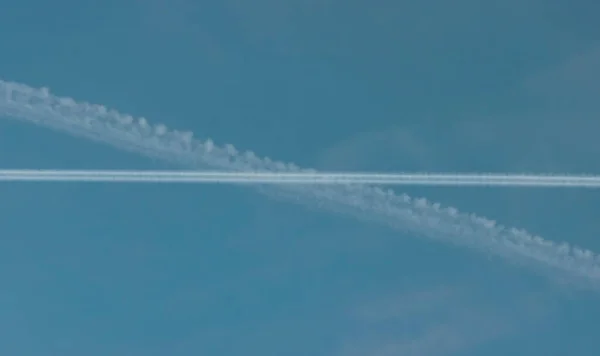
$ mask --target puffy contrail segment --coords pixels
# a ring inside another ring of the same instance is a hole
[[[363,220],[381,223],[397,230],[497,255],[509,262],[527,267],[557,279],[600,290],[600,257],[591,251],[571,246],[566,243],[558,244],[533,235],[523,230],[502,226],[491,220],[471,214],[462,213],[452,207],[444,208],[423,198],[413,199],[405,194],[397,195],[391,190],[363,184],[318,185],[314,184],[278,184],[264,185],[252,185],[261,192],[274,198],[288,200],[311,207],[336,212]],[[5,116],[108,144],[115,147],[178,164],[189,169],[207,169],[232,172],[266,172],[317,173],[313,170],[301,169],[292,164],[287,164],[260,157],[251,152],[240,153],[231,145],[217,146],[210,139],[202,140],[193,139],[193,133],[170,130],[163,124],[151,126],[146,119],[133,117],[104,107],[53,95],[47,88],[33,88],[23,84],[0,80],[0,116]]]
[[[582,176],[485,174],[415,173],[361,173],[339,172],[302,173],[286,172],[233,172],[211,171],[167,171],[95,170],[18,170],[0,170],[0,181],[20,181],[35,182],[39,181],[68,182],[157,183],[267,184],[329,185],[348,184],[445,186],[536,187],[600,188],[600,177],[590,176]]]

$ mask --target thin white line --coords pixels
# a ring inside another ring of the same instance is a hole
[[[21,181],[36,182],[42,181],[51,182],[63,182],[166,183],[259,184],[292,184],[315,185],[357,184],[444,186],[530,187],[563,188],[600,188],[600,176],[550,175],[501,174],[483,173],[464,174],[450,173],[373,173],[339,172],[302,173],[286,172],[239,172],[205,171],[107,170],[63,170],[5,169],[0,171],[0,181],[11,182]]]

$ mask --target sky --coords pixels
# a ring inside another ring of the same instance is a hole
[[[324,170],[579,173],[600,173],[599,153],[600,35],[595,19],[600,7],[596,1],[512,0],[490,4],[470,0],[409,2],[337,0],[240,1],[142,0],[71,1],[0,0],[0,78],[38,87],[47,86],[58,95],[99,104],[212,139],[279,160]],[[598,295],[547,278],[501,260],[340,215],[272,199],[245,187],[204,185],[139,185],[52,183],[3,183],[0,187],[0,353],[6,355],[99,355],[132,356],[243,355],[426,356],[449,355],[597,355]],[[599,192],[591,190],[445,188],[404,188],[395,190],[485,216],[554,241],[564,241],[600,252]],[[169,169],[173,165],[2,117],[0,124],[0,168]]]

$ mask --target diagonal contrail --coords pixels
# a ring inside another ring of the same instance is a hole
[[[337,172],[300,173],[292,172],[238,172],[216,171],[202,171],[110,170],[63,170],[5,169],[0,171],[0,181],[11,181],[34,182],[38,181],[67,182],[166,183],[232,184],[321,185],[358,184],[385,185],[454,186],[466,187],[471,186],[504,187],[567,188],[600,188],[600,176],[548,175],[500,174],[487,173],[471,174],[433,173],[371,173]]]
[[[261,192],[274,198],[288,200],[314,208],[323,209],[351,216],[361,220],[374,221],[398,230],[449,243],[495,254],[504,258],[509,262],[529,267],[556,279],[567,280],[578,285],[600,289],[600,257],[593,252],[563,243],[558,244],[533,235],[526,231],[499,225],[494,221],[471,214],[463,213],[452,207],[444,208],[425,199],[413,199],[405,194],[397,195],[391,190],[363,184],[318,185],[314,184],[278,184],[264,185],[253,185]],[[317,173],[313,170],[300,169],[296,166],[258,157],[252,152],[239,153],[232,145],[217,146],[209,139],[203,141],[194,139],[192,133],[169,130],[163,125],[150,126],[145,118],[135,118],[104,107],[53,95],[47,88],[36,89],[23,84],[0,81],[0,114],[85,138],[106,143],[111,146],[157,158],[192,169],[208,169],[231,172],[304,173]]]

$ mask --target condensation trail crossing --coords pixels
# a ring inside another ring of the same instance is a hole
[[[547,240],[521,229],[512,228],[501,225],[492,220],[468,213],[463,213],[452,207],[443,207],[437,203],[432,203],[423,198],[414,199],[405,194],[397,194],[392,190],[365,184],[252,184],[258,191],[271,197],[353,217],[360,220],[379,223],[403,232],[500,256],[508,262],[527,267],[550,277],[600,291],[600,256],[589,250]],[[239,152],[233,145],[227,144],[220,147],[209,139],[201,140],[195,139],[193,133],[167,129],[164,124],[150,125],[145,118],[136,118],[105,107],[54,95],[46,88],[35,88],[22,84],[0,80],[0,115],[30,123],[110,145],[114,147],[177,164],[184,168],[194,170],[206,169],[229,172],[306,173],[318,173],[314,170],[302,169],[293,164],[279,162],[266,158],[261,158],[252,152]],[[176,95],[177,88],[172,88]]]
[[[490,174],[414,173],[372,173],[338,172],[301,173],[287,172],[240,172],[204,171],[100,170],[0,170],[0,181],[25,182],[36,182],[40,181],[55,182],[94,182],[131,183],[186,183],[209,184],[268,184],[327,185],[350,184],[444,186],[455,186],[464,187],[473,186],[496,187],[576,188],[600,188],[600,177],[592,176],[503,174]]]

